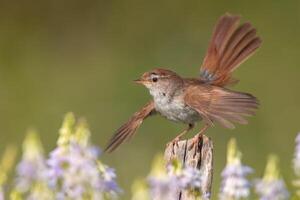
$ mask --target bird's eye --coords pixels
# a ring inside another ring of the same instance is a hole
[[[157,82],[158,80],[158,78],[157,77],[153,77],[152,80],[153,82]]]

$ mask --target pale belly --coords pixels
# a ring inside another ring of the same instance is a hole
[[[201,120],[201,118],[199,114],[193,109],[181,102],[180,99],[174,99],[173,101],[169,102],[162,99],[161,98],[157,99],[154,98],[155,106],[156,110],[163,116],[170,120],[187,124],[193,124],[196,122]]]

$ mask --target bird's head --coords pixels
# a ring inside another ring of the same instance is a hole
[[[157,68],[148,72],[146,72],[138,79],[133,82],[144,85],[147,89],[148,88],[151,94],[160,92],[167,93],[174,88],[177,88],[177,86],[182,84],[183,81],[181,77],[174,72],[170,70]]]

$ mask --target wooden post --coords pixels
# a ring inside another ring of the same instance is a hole
[[[165,151],[165,159],[168,164],[174,159],[178,160],[185,166],[190,166],[196,168],[200,170],[202,175],[202,180],[201,192],[203,196],[202,199],[205,200],[209,200],[211,197],[211,193],[213,173],[213,143],[211,139],[204,135],[203,134],[202,141],[201,139],[196,153],[193,149],[189,150],[189,147],[192,143],[192,139],[185,140],[179,141],[178,146],[175,146],[173,151],[171,146],[168,146]],[[187,191],[181,191],[178,195],[178,200],[196,200],[196,197]]]

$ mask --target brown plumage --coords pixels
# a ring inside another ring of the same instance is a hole
[[[224,87],[237,82],[232,77],[232,72],[244,61],[255,52],[261,43],[261,39],[256,35],[256,31],[250,23],[239,24],[241,17],[228,14],[224,14],[218,21],[214,29],[209,46],[200,70],[200,77],[196,78],[182,78],[174,72],[166,69],[155,69],[149,72],[144,73],[140,79],[135,81],[148,88],[153,99],[139,111],[135,113],[131,119],[117,130],[105,150],[110,152],[114,150],[124,141],[128,139],[134,134],[145,118],[154,113],[158,113],[172,121],[188,124],[189,126],[170,143],[174,145],[181,137],[193,127],[196,122],[203,120],[205,124],[204,128],[195,136],[195,144],[199,139],[199,135],[203,133],[207,128],[213,126],[215,122],[226,128],[235,128],[234,123],[245,124],[249,123],[245,117],[254,115],[255,111],[258,107],[258,100],[250,94],[231,90]]]
[[[231,78],[231,73],[244,61],[253,54],[255,50],[259,47],[261,43],[261,39],[256,35],[256,29],[252,27],[251,23],[245,23],[239,26],[240,17],[227,14],[220,18],[214,29],[213,35],[209,44],[209,46],[205,57],[200,70],[202,80],[211,84],[219,86],[225,86],[231,83],[236,80]]]
[[[145,119],[152,114],[154,114],[155,110],[154,107],[154,103],[155,102],[151,101],[145,105],[142,109],[134,114],[129,121],[120,127],[113,136],[110,141],[108,146],[106,147],[105,151],[106,151],[110,152],[114,150],[123,142],[128,139],[132,137],[143,121]]]
[[[195,109],[201,116],[206,123],[213,126],[213,122],[217,122],[224,127],[232,129],[234,128],[233,122],[243,124],[247,124],[246,116],[250,116],[255,114],[255,111],[258,107],[258,102],[256,98],[250,94],[232,91],[231,90],[218,87],[214,86],[202,85],[195,85],[189,86],[186,90],[186,94],[184,98],[186,104]]]

